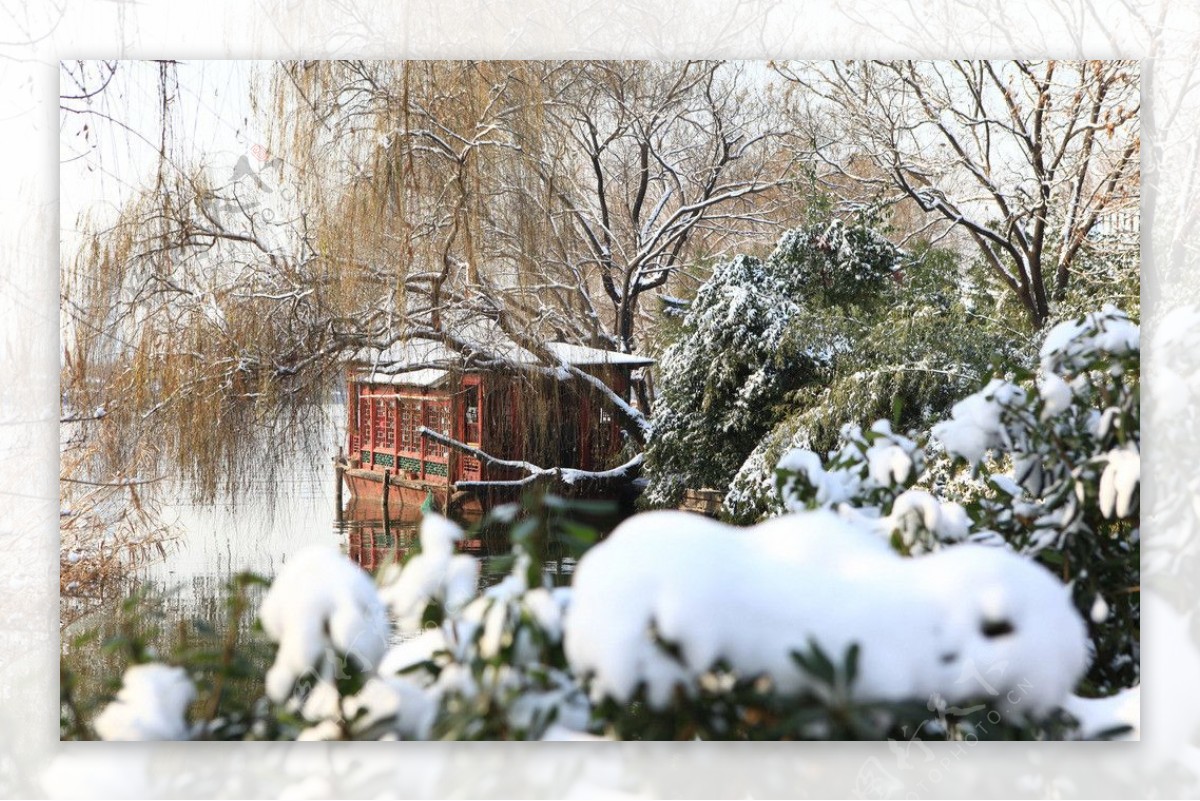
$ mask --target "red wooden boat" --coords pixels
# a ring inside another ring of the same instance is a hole
[[[526,475],[520,470],[484,462],[470,452],[443,443],[427,434],[432,431],[499,459],[586,470],[601,470],[616,466],[622,446],[620,428],[594,397],[534,370],[521,370],[520,365],[537,363],[533,355],[493,333],[488,351],[504,359],[504,368],[473,368],[457,353],[436,342],[421,340],[406,341],[350,366],[347,377],[347,444],[336,465],[340,477],[354,497],[377,499],[391,505],[418,506],[431,500],[441,512],[468,514],[515,496],[521,488],[514,483]],[[645,357],[562,343],[549,343],[548,348],[562,361],[600,379],[627,399],[632,371],[654,363]]]

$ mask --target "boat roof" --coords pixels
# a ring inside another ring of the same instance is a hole
[[[647,357],[573,344],[557,342],[547,343],[548,348],[567,364],[575,366],[602,365],[623,365],[633,367],[647,366],[654,364],[654,360]]]
[[[427,387],[435,386],[443,381],[453,368],[462,366],[467,356],[438,341],[426,339],[400,340],[385,349],[374,349],[361,354],[357,360],[369,367],[353,375],[356,380],[374,383]],[[471,344],[477,355],[486,361],[503,360],[516,365],[540,363],[539,357],[511,340],[491,318],[477,317],[464,324],[454,325],[455,338]],[[652,365],[654,360],[640,356],[563,342],[550,342],[546,348],[567,365],[579,367],[614,365],[632,368]]]

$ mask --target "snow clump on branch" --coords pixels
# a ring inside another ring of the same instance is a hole
[[[951,410],[951,419],[937,424],[932,429],[933,436],[940,440],[950,454],[961,457],[973,464],[978,463],[990,449],[1011,446],[1006,429],[1001,420],[1004,407],[1023,403],[1026,397],[1024,390],[1006,381],[994,379],[980,392],[971,395],[955,404]]]
[[[448,613],[455,613],[474,597],[479,575],[479,563],[472,557],[454,553],[455,543],[462,538],[462,531],[456,524],[436,514],[427,514],[422,521],[419,533],[421,553],[413,557],[394,580],[383,579],[386,584],[380,594],[395,617],[402,632],[417,633],[421,630],[423,617],[426,607],[433,602],[441,603]]]
[[[341,657],[350,657],[369,670],[377,665],[387,646],[388,624],[385,608],[369,575],[331,546],[319,546],[302,550],[288,562],[274,581],[262,604],[260,615],[264,631],[279,646],[274,663],[266,675],[267,695],[278,704],[287,699],[299,677],[328,665],[327,654],[331,650]]]
[[[122,687],[115,700],[106,707],[96,719],[94,725],[96,732],[104,741],[152,741],[189,739],[189,727],[185,719],[185,712],[195,696],[195,688],[183,668],[153,663],[130,666],[124,674]]]

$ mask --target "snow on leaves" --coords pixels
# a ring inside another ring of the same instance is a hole
[[[195,689],[183,668],[154,663],[131,666],[124,674],[122,686],[114,701],[105,708],[95,721],[95,730],[102,739],[112,741],[181,740],[188,738],[190,728],[185,719],[185,712],[195,696]]]
[[[1041,373],[1019,373],[1010,379],[996,379],[952,407],[950,419],[933,426],[930,451],[894,434],[883,420],[867,433],[853,427],[843,430],[841,447],[825,460],[803,448],[786,453],[778,465],[778,485],[784,509],[833,509],[846,519],[875,521],[878,532],[904,553],[932,551],[963,540],[1002,544],[1058,570],[1071,581],[1077,608],[1088,619],[1097,654],[1089,679],[1101,693],[1131,685],[1138,675],[1140,438],[1139,327],[1117,309],[1110,307],[1051,329],[1040,353]],[[972,474],[964,481],[947,476],[946,457],[964,461]],[[1094,617],[1089,612],[1098,596],[1114,599],[1110,613]]]
[[[870,229],[833,220],[790,231],[782,236],[774,252],[765,260],[743,255],[715,267],[709,279],[700,287],[683,320],[684,336],[664,352],[659,369],[660,393],[655,409],[655,436],[648,450],[649,501],[656,505],[671,503],[685,487],[727,486],[754,446],[775,422],[789,392],[816,381],[837,353],[852,344],[831,329],[821,310],[834,306],[866,301],[878,292],[883,278],[897,271],[905,255]]]
[[[260,616],[265,633],[279,645],[274,663],[266,676],[267,695],[278,704],[289,697],[299,679],[316,670],[325,684],[331,681],[337,664],[344,658],[352,658],[365,669],[377,665],[386,648],[388,633],[385,608],[369,576],[330,546],[305,549],[289,560],[274,582],[262,605]]]

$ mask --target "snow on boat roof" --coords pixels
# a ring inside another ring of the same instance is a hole
[[[646,357],[566,343],[552,342],[546,346],[568,364],[575,366],[598,365],[604,364],[632,366],[647,366],[653,364],[654,360]]]
[[[377,383],[429,387],[440,383],[448,374],[448,370],[462,362],[463,356],[440,342],[414,339],[395,343],[388,348],[360,358],[371,367],[356,374],[355,379]],[[514,342],[489,321],[475,321],[461,329],[458,334],[478,343],[481,355],[508,360],[516,364],[535,364],[539,361],[537,356]],[[574,344],[551,342],[546,347],[566,364],[578,367],[612,365],[634,368],[653,364],[654,360],[646,357]]]
[[[368,371],[355,374],[354,379],[370,383],[410,386],[431,387],[437,385],[448,375],[448,371],[434,368],[415,369],[402,372],[374,372]]]

